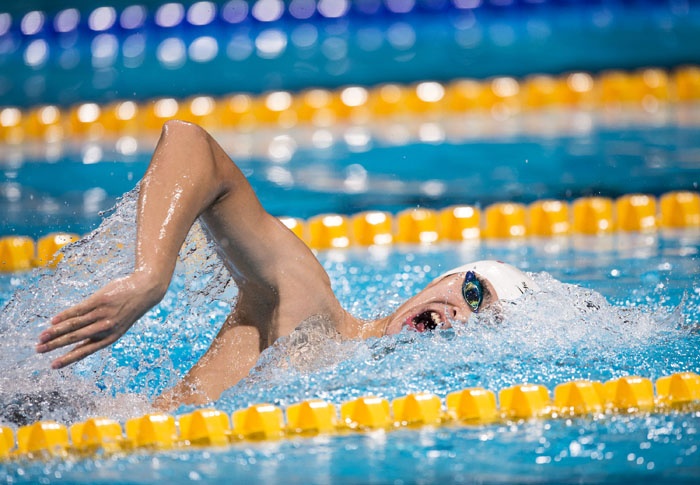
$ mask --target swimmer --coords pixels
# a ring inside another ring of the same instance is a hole
[[[141,182],[137,213],[135,268],[128,276],[114,280],[81,302],[52,317],[49,328],[40,333],[36,351],[45,353],[77,344],[51,363],[57,369],[74,363],[115,342],[142,316],[163,298],[171,280],[180,249],[191,227],[198,217],[239,289],[237,303],[207,351],[178,384],[159,397],[154,404],[161,409],[171,409],[181,404],[203,404],[214,400],[248,374],[263,350],[304,322],[322,320],[328,323],[345,339],[377,337],[398,333],[405,327],[419,332],[448,327],[452,321],[466,321],[472,313],[480,312],[498,300],[512,300],[536,285],[529,277],[515,268],[501,262],[483,261],[463,266],[443,274],[389,315],[374,321],[359,320],[343,309],[332,290],[330,279],[310,249],[275,217],[265,211],[242,172],[208,133],[196,125],[179,121],[170,121],[165,124],[148,168]]]

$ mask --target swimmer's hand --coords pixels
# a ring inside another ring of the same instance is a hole
[[[157,283],[150,273],[136,272],[111,282],[78,304],[60,313],[52,318],[50,327],[39,335],[39,342],[36,347],[37,353],[44,353],[73,344],[78,343],[73,349],[52,362],[52,368],[58,369],[74,363],[115,342],[143,315],[163,298],[165,291],[163,285]]]

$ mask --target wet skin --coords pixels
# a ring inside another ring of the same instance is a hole
[[[388,318],[384,332],[387,335],[395,334],[406,328],[420,332],[442,328],[450,328],[453,321],[466,322],[473,312],[462,295],[462,287],[465,277],[465,273],[458,273],[431,282],[426,288],[403,304]],[[480,277],[484,290],[484,299],[479,310],[484,309],[493,303],[495,291],[489,281]]]
[[[464,273],[440,279],[399,307],[392,315],[373,321],[360,321],[343,309],[332,291],[330,279],[310,249],[277,219],[264,210],[242,172],[212,137],[197,125],[170,120],[165,125],[147,171],[141,182],[137,214],[137,235],[134,271],[126,277],[114,280],[79,303],[53,317],[48,328],[40,334],[36,350],[41,353],[72,347],[53,361],[52,368],[65,367],[115,342],[142,316],[163,298],[170,282],[181,246],[194,221],[198,218],[217,248],[239,291],[237,303],[208,350],[175,387],[165,392],[154,404],[161,409],[172,409],[181,404],[202,404],[218,398],[220,394],[246,376],[263,350],[281,336],[289,335],[299,323],[313,316],[322,316],[332,322],[343,338],[365,338],[397,333],[404,327],[418,331],[449,325],[451,320],[466,320],[472,312],[460,294]]]

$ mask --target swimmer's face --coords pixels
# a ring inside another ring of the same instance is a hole
[[[385,330],[386,336],[398,333],[405,327],[418,332],[423,332],[440,328],[451,328],[451,322],[458,321],[467,321],[474,311],[481,311],[494,302],[496,293],[489,281],[473,273],[469,278],[464,271],[433,281],[423,290],[400,306],[390,318]],[[480,298],[475,297],[478,293],[474,286],[479,286]]]

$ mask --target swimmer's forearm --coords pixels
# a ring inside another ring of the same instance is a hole
[[[318,284],[314,286],[331,292],[325,272],[308,248],[276,219],[264,210],[244,175],[223,150],[205,131],[193,124],[170,120],[165,125],[148,169],[141,182],[138,208],[135,265],[133,273],[110,283],[79,303],[55,316],[46,330],[40,335],[37,351],[42,353],[77,344],[74,348],[53,362],[55,368],[63,367],[79,360],[116,341],[146,312],[161,300],[169,285],[180,249],[194,221],[199,217],[209,236],[216,242],[239,289],[238,305],[248,310],[239,323],[254,330],[256,337],[246,344],[242,361],[251,362],[247,368],[239,367],[247,372],[261,350],[281,335],[289,333],[292,324],[310,313],[303,302],[307,289],[298,288],[297,278]],[[280,298],[294,303],[285,305],[283,323],[257,317],[262,309],[274,314]],[[215,372],[206,393],[211,396],[220,391]],[[240,375],[227,376],[226,383],[236,382]],[[223,352],[220,357],[227,363],[230,352]],[[212,365],[204,365],[196,371],[203,373]],[[319,307],[321,312],[326,310],[325,299]],[[296,278],[280,277],[292,273]],[[240,303],[249,300],[248,306]]]

